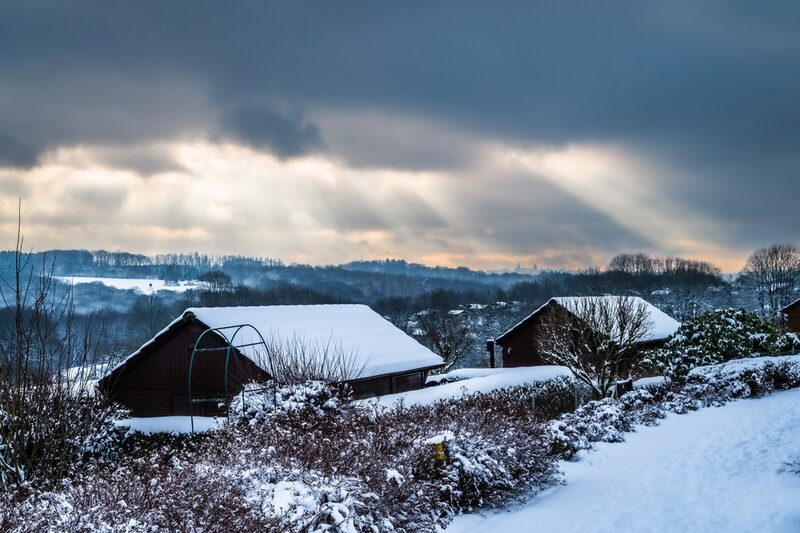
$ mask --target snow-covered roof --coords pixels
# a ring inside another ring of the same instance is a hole
[[[626,300],[631,301],[633,305],[644,305],[651,325],[647,333],[641,338],[639,342],[648,342],[666,339],[675,333],[680,326],[679,322],[645,300],[639,297],[631,296],[624,296]],[[582,296],[580,297],[554,297],[533,312],[498,338],[498,342],[513,332],[552,303],[556,303],[569,311],[578,308],[582,302],[589,299],[606,301],[611,306],[619,304],[621,296]]]
[[[324,357],[326,348],[352,360],[349,366],[359,373],[352,378],[363,378],[443,365],[442,359],[365,305],[332,304],[327,305],[281,305],[271,306],[201,307],[189,308],[152,339],[128,357],[126,361],[137,355],[161,335],[188,318],[194,317],[209,328],[222,328],[244,324],[252,325],[258,333],[249,328],[242,328],[233,340],[235,346],[259,342],[259,332],[269,347],[288,347],[301,343],[312,357]],[[239,347],[241,353],[269,372],[262,345]],[[235,330],[225,330],[220,332],[230,338]]]

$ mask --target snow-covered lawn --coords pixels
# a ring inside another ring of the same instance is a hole
[[[93,283],[100,283],[104,285],[122,290],[127,290],[134,289],[145,294],[150,294],[162,290],[174,292],[183,292],[192,288],[199,288],[203,286],[203,282],[186,281],[182,281],[175,285],[168,285],[164,280],[154,279],[116,278],[92,277],[70,276],[59,276],[58,279],[63,282],[74,285]]]
[[[523,507],[484,516],[468,515],[457,517],[447,530],[466,533],[491,531],[598,532],[800,532],[800,475],[786,471],[785,462],[800,460],[800,388],[756,399],[736,401],[717,408],[707,408],[684,415],[670,415],[657,427],[643,427],[626,436],[626,443],[597,445],[596,451],[580,453],[578,462],[561,462],[568,483],[545,492]]]
[[[547,381],[562,377],[572,379],[572,375],[566,367],[556,366],[538,366],[501,369],[488,373],[485,371],[493,369],[480,369],[479,376],[445,384],[408,392],[382,396],[361,402],[373,402],[385,407],[391,407],[402,401],[404,406],[421,405],[427,405],[443,399],[456,399],[471,394],[536,383]]]

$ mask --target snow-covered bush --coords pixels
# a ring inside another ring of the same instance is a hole
[[[706,406],[718,406],[735,399],[757,396],[776,390],[800,387],[800,356],[762,357],[731,361],[721,364],[696,368],[689,373],[684,383],[679,386],[668,381],[660,386],[635,390],[622,395],[619,399],[607,398],[591,402],[550,422],[546,428],[545,442],[553,455],[566,459],[573,457],[578,451],[592,447],[593,442],[618,442],[624,440],[624,433],[631,431],[637,425],[653,425],[670,413],[682,414]]]
[[[784,357],[764,357],[731,361],[725,364],[694,368],[688,375],[684,389],[685,393],[708,404],[719,404],[735,399],[759,396],[772,391],[792,388],[800,386],[800,356],[788,356]]]
[[[565,383],[519,387],[416,407],[383,409],[352,403],[331,410],[329,391],[319,385],[288,388],[281,393],[281,408],[256,410],[261,414],[202,436],[160,438],[137,435],[129,438],[122,449],[128,451],[113,463],[93,462],[72,473],[68,480],[46,492],[34,489],[23,499],[22,493],[0,492],[0,531],[76,530],[119,531],[161,530],[342,532],[367,531],[434,531],[447,524],[454,514],[507,504],[557,482],[556,460],[570,457],[598,441],[618,442],[638,424],[655,424],[669,412],[679,413],[783,388],[800,386],[800,356],[738,360],[691,371],[683,384],[666,380],[621,396],[593,401],[548,423],[553,412],[543,406],[542,391],[553,393],[554,406],[562,410],[574,396],[574,389]]]
[[[755,314],[744,310],[726,309],[707,312],[683,323],[665,348],[650,352],[642,362],[642,367],[677,377],[684,377],[692,368],[720,363],[731,360],[763,355],[774,355],[782,353],[794,353],[800,346],[796,341],[796,335],[780,333],[773,323]]]
[[[315,531],[338,532],[369,531],[434,531],[458,513],[483,507],[500,506],[535,492],[557,481],[555,462],[543,444],[543,420],[549,409],[570,409],[574,393],[568,382],[520,387],[419,407],[382,409],[351,403],[338,407],[327,387],[307,385],[281,390],[278,410],[269,401],[241,419],[245,421],[202,436],[162,438],[137,434],[128,438],[123,449],[129,453],[112,464],[96,462],[74,473],[65,484],[48,492],[34,492],[24,500],[6,500],[8,512],[0,520],[0,529],[14,531],[33,529],[137,531],[150,529]],[[438,460],[429,437],[447,434],[442,462]],[[552,397],[549,405],[541,396],[546,391]]]
[[[780,336],[777,345],[779,353],[784,354],[800,353],[800,334],[792,332],[786,332]]]
[[[229,412],[232,418],[237,421],[246,421],[252,424],[262,422],[277,412],[299,414],[309,410],[317,415],[321,415],[338,411],[351,397],[349,390],[346,386],[334,385],[320,381],[309,381],[304,383],[277,387],[274,391],[272,383],[260,384],[253,383],[245,385],[241,393],[234,397],[229,408]]]
[[[115,454],[122,439],[122,432],[113,423],[123,414],[101,399],[83,394],[75,394],[61,385],[48,383],[28,392],[20,391],[19,383],[3,381],[0,377],[0,486],[24,485],[28,486],[32,484],[49,485],[57,482],[71,470],[98,459],[109,458]]]
[[[564,458],[570,458],[579,450],[589,448],[593,442],[620,442],[624,440],[624,433],[631,431],[635,424],[653,424],[656,420],[665,417],[663,410],[658,407],[653,393],[645,389],[641,389],[624,394],[619,399],[607,398],[590,402],[571,413],[566,414],[548,424],[547,431],[547,440],[552,454]]]

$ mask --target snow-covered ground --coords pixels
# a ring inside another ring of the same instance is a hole
[[[571,379],[572,374],[566,367],[556,366],[537,366],[502,369],[503,370],[472,378],[404,393],[399,393],[361,401],[375,403],[384,407],[391,407],[402,401],[404,406],[425,405],[444,399],[460,398],[467,395],[482,392],[489,392],[500,389],[551,380],[560,377],[566,377]]]
[[[443,381],[456,381],[480,377],[488,376],[505,372],[512,370],[509,368],[461,368],[446,373],[431,375],[427,377],[426,382],[427,385],[437,384]]]
[[[182,281],[175,285],[168,285],[164,280],[152,279],[120,278],[86,277],[74,276],[61,276],[57,278],[63,282],[75,285],[91,283],[100,283],[107,286],[123,290],[135,289],[145,294],[148,294],[162,290],[177,292],[183,292],[189,289],[201,287],[202,283],[193,281]]]
[[[446,531],[473,533],[490,531],[605,532],[800,532],[800,475],[787,471],[786,462],[800,460],[800,388],[752,400],[741,400],[716,408],[709,408],[683,415],[671,415],[657,427],[643,427],[628,435],[626,443],[598,444],[596,451],[580,453],[578,462],[562,462],[567,484],[545,492],[523,507],[486,515],[465,515],[456,518]]]
[[[647,377],[636,380],[633,384],[634,389],[639,389],[646,388],[663,386],[669,384],[669,379],[665,376],[655,376],[653,377]]]
[[[163,417],[131,418],[116,422],[116,425],[122,427],[128,427],[132,430],[147,434],[160,433],[191,433],[191,418],[188,416],[165,416]],[[224,424],[225,418],[195,416],[194,419],[194,432],[205,432],[219,427]]]

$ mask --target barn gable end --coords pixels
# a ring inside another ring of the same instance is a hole
[[[99,382],[99,387],[114,401],[130,409],[133,416],[189,415],[188,378],[189,361],[196,339],[208,326],[192,318],[186,318],[163,331],[150,342]],[[194,360],[192,375],[192,395],[198,399],[222,398],[225,388],[225,352],[221,351],[201,352]],[[247,381],[266,381],[268,374],[236,351],[232,351],[228,374],[230,392],[236,392]],[[217,415],[221,412],[214,402],[195,403],[193,414],[205,416]],[[206,335],[201,343],[201,348],[224,348],[228,344],[217,335]]]

